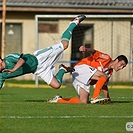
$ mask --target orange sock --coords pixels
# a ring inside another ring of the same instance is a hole
[[[59,103],[78,103],[79,99],[80,98],[75,97],[73,98],[62,98],[57,101]]]
[[[96,84],[96,88],[95,86],[94,92],[92,98],[97,98],[99,96],[100,92],[100,90],[101,90],[103,86],[106,81],[106,78],[102,77],[100,77]]]

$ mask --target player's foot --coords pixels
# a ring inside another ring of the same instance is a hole
[[[93,104],[99,103],[103,103],[103,104],[108,102],[109,98],[91,98],[90,103]]]
[[[70,72],[74,72],[75,70],[76,69],[69,67],[64,66],[66,65],[61,64],[59,67],[59,69],[63,69],[67,72],[66,73]]]
[[[47,103],[57,103],[58,100],[62,98],[62,96],[58,95],[57,94],[54,98],[47,100]]]
[[[78,24],[83,21],[86,17],[85,15],[79,15],[71,21],[71,23],[73,22],[77,24]]]

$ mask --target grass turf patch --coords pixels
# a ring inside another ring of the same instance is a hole
[[[127,122],[133,122],[133,115],[132,106],[133,102],[132,89],[109,89],[112,102],[111,104],[93,104],[95,105],[89,104],[52,104],[44,102],[45,100],[54,97],[57,93],[65,97],[73,97],[77,96],[75,91],[71,85],[66,85],[66,88],[61,89],[57,90],[49,88],[43,89],[43,88],[9,87],[5,87],[1,90],[0,95],[0,132],[3,133],[48,133],[46,132],[53,133],[73,133],[71,132],[80,133],[88,132],[93,133],[123,133],[127,132],[125,127]],[[93,90],[92,88],[91,95],[92,95]]]

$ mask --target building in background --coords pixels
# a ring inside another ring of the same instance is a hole
[[[27,53],[32,53],[38,48],[43,48],[56,43],[60,42],[61,35],[68,25],[70,20],[71,19],[79,14],[85,14],[88,18],[80,24],[82,25],[77,26],[74,31],[68,50],[66,50],[64,55],[62,61],[69,65],[87,55],[84,55],[77,51],[80,45],[85,45],[88,47],[94,47],[94,48],[110,54],[113,59],[120,54],[124,54],[128,57],[130,61],[129,65],[125,69],[120,72],[114,74],[112,78],[113,81],[129,81],[133,80],[133,67],[132,63],[133,57],[132,58],[133,48],[133,0],[103,0],[55,0],[19,0],[6,0],[6,39],[5,54],[8,54],[12,52]],[[38,18],[38,31],[36,31],[36,23],[35,16],[43,14],[44,18]],[[28,75],[17,78],[19,79],[34,79],[34,75],[28,74]],[[0,0],[0,12],[1,10],[0,18],[2,18],[2,0]],[[0,19],[0,32],[2,32],[2,19]],[[65,77],[66,80],[70,79],[71,75],[67,74]],[[56,66],[57,70],[59,65],[57,62]],[[0,35],[0,42],[1,40],[1,33]],[[38,45],[36,43],[38,38]],[[0,45],[1,50],[2,45]]]

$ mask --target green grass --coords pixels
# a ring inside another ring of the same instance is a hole
[[[26,88],[26,83],[28,82],[18,81],[18,83],[23,83],[24,88],[20,87],[9,87],[11,88],[5,86],[0,92],[0,133],[58,133],[124,133],[128,132],[125,127],[127,122],[133,122],[133,96],[132,89],[124,88],[126,89],[109,89],[112,102],[111,104],[96,104],[94,105],[90,104],[84,105],[86,104],[52,104],[44,102],[45,100],[53,97],[57,94],[61,94],[64,97],[73,97],[77,96],[75,91],[71,85],[67,85],[65,89],[53,90],[55,89],[33,88]],[[13,81],[15,83],[17,82]]]

